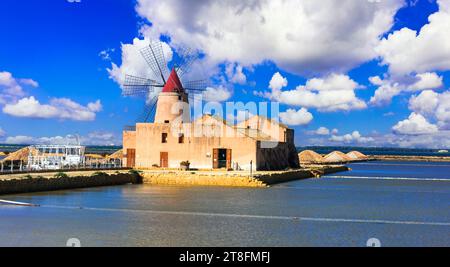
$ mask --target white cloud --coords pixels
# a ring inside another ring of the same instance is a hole
[[[6,133],[0,126],[0,137],[3,137],[7,134]]]
[[[24,85],[28,85],[35,88],[39,87],[39,83],[35,81],[32,79],[19,79],[19,82]]]
[[[115,134],[107,132],[91,132],[85,136],[71,135],[71,134],[64,136],[37,137],[18,135],[20,136],[10,136],[6,138],[5,143],[10,144],[56,144],[60,145],[69,144],[78,144],[79,141],[81,145],[120,145],[121,141]]]
[[[420,114],[436,121],[438,126],[442,129],[450,129],[450,91],[448,90],[441,93],[435,92],[428,90],[422,92],[416,96],[412,96],[409,101],[409,109],[416,113]]]
[[[278,90],[287,84],[287,79],[276,73],[272,78],[271,83],[269,86],[273,91],[269,93],[256,93],[288,105],[295,106],[300,106],[310,108],[316,108],[320,111],[332,112],[333,111],[345,111],[363,109],[367,107],[366,103],[363,100],[356,97],[355,90],[361,87],[361,86],[346,75],[340,74],[331,74],[323,78],[314,78],[307,81],[305,85],[298,86],[293,90]]]
[[[115,50],[114,48],[110,49],[109,48],[104,50],[103,50],[98,54],[103,60],[110,61],[111,59],[111,52],[112,54]]]
[[[152,79],[160,81],[160,77],[156,75],[148,65],[145,60],[142,56],[139,50],[149,45],[150,39],[142,39],[134,38],[132,44],[122,44],[121,48],[122,52],[122,59],[120,67],[117,64],[113,63],[110,69],[107,69],[111,79],[112,79],[122,86],[124,81],[125,74]],[[163,53],[167,62],[171,61],[173,56],[172,50],[168,44],[164,42],[161,42]],[[167,66],[165,66],[164,71],[168,72]]]
[[[34,143],[34,138],[29,136],[10,136],[6,138],[5,143],[8,144],[30,144]]]
[[[425,72],[427,73],[421,73],[414,76],[406,76],[384,79],[383,81],[379,76],[371,77],[370,76],[369,80],[372,84],[378,86],[374,94],[371,98],[369,102],[370,104],[380,106],[390,104],[393,97],[398,95],[403,92],[411,92],[424,90],[435,89],[443,86],[443,78],[435,73]]]
[[[10,102],[15,101],[19,98],[25,96],[26,94],[24,90],[23,86],[38,87],[38,83],[31,79],[18,79],[14,77],[10,72],[4,71],[0,73],[0,106]]]
[[[359,131],[353,131],[351,134],[347,134],[339,136],[334,134],[328,139],[333,142],[348,143],[346,144],[353,143],[366,143],[373,142],[374,140],[374,138],[370,137],[365,137],[360,134]]]
[[[304,125],[308,124],[312,121],[313,117],[313,116],[307,109],[303,108],[302,108],[298,110],[293,109],[289,109],[285,112],[280,112],[279,115],[281,121],[286,124],[291,125]]]
[[[227,100],[231,97],[231,93],[228,89],[223,86],[219,86],[215,88],[211,87],[207,87],[205,91],[203,93],[203,99],[206,101],[218,102],[222,102]]]
[[[417,81],[406,89],[416,91],[431,89],[440,88],[443,84],[443,78],[435,73],[425,72],[427,73],[418,74],[416,75]]]
[[[387,38],[384,38],[376,48],[377,53],[382,57],[382,62],[389,66],[389,71],[395,75],[403,75],[413,73],[419,73],[439,70],[444,71],[450,69],[450,2],[447,0],[438,0],[439,7],[439,11],[429,16],[429,23],[423,26],[418,33],[408,28],[403,28],[390,34]]]
[[[320,135],[328,135],[330,134],[330,130],[328,128],[324,127],[319,127],[315,132],[315,134]]]
[[[88,103],[87,107],[81,105],[67,98],[52,98],[49,104],[42,104],[32,96],[21,99],[15,103],[7,104],[3,107],[3,112],[10,115],[18,117],[41,118],[51,118],[66,119],[80,121],[91,121],[95,119],[96,113],[100,111],[102,107],[99,100],[93,103]]]
[[[272,77],[269,83],[269,85],[268,87],[274,91],[278,91],[287,86],[289,81],[278,72],[276,72]]]
[[[232,82],[232,83],[241,84],[241,85],[246,84],[247,80],[247,78],[245,74],[243,72],[243,68],[241,65],[233,63],[229,63],[226,65],[226,69],[225,72],[228,78],[228,80]]]
[[[196,1],[170,0],[166,1],[150,0],[138,0],[137,13],[152,22],[153,27],[145,26],[142,31],[144,35],[153,38],[158,38],[160,34],[169,35],[174,45],[180,44],[200,48],[213,62],[237,62],[244,66],[254,65],[270,59],[281,68],[297,74],[339,72],[347,70],[375,57],[374,47],[378,45],[379,37],[391,28],[396,11],[404,4],[402,0],[387,0],[377,3],[359,0],[289,1],[214,1],[210,0]]]
[[[435,125],[428,122],[425,117],[420,114],[414,112],[408,117],[409,118],[399,122],[391,128],[395,134],[414,135],[430,134],[438,132],[438,127]]]
[[[433,91],[429,90],[425,90],[418,95],[416,96],[412,96],[409,101],[409,109],[417,113],[424,114],[433,114],[438,104],[439,100],[438,98],[439,94]]]

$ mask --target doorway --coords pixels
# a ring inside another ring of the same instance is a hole
[[[218,169],[222,168],[231,169],[231,149],[223,149],[215,148],[217,149],[213,149],[213,167],[214,169]]]
[[[131,168],[135,167],[135,149],[127,149],[126,152],[127,150],[126,161],[127,159],[126,166],[127,168]]]
[[[160,167],[163,168],[168,168],[168,152],[160,152]]]

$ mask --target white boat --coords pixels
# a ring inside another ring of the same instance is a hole
[[[438,150],[438,153],[447,153],[450,151],[446,150],[442,149],[444,150]]]

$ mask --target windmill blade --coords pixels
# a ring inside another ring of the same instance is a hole
[[[177,52],[182,60],[181,64],[176,68],[177,73],[180,78],[186,73],[189,71],[193,63],[199,58],[199,54],[194,50],[190,48],[180,48]]]
[[[125,78],[123,86],[122,95],[127,96],[145,96],[149,93],[155,91],[154,87],[162,87],[162,85],[157,82],[157,81],[130,75],[126,75]]]
[[[161,64],[162,72],[164,77],[168,77],[169,75],[168,63],[167,63],[164,52],[162,45],[162,42],[158,41],[159,42],[154,42],[154,44],[155,48],[152,50],[157,51],[159,51],[161,59]]]
[[[188,91],[205,91],[209,84],[209,82],[207,79],[203,79],[201,80],[197,80],[184,82],[183,84],[183,88]]]
[[[136,121],[136,122],[141,123],[152,121],[155,114],[157,101],[157,95],[155,96],[153,96],[150,100],[145,102],[142,113],[141,114]]]
[[[163,51],[162,46],[160,42],[149,42],[151,43],[147,46],[139,50],[141,54],[145,60],[152,70],[155,78],[161,77],[162,83],[166,83],[164,72],[166,72],[167,67],[166,62]]]

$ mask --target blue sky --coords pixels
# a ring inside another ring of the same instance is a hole
[[[278,4],[257,1],[244,4],[239,1],[225,1],[219,4],[212,1],[100,0],[84,0],[72,2],[65,0],[4,0],[0,5],[0,22],[3,26],[0,41],[0,143],[36,143],[61,141],[68,135],[78,134],[86,144],[120,144],[123,125],[132,124],[141,112],[145,100],[121,97],[120,76],[127,72],[141,72],[142,66],[131,53],[146,41],[161,38],[175,53],[178,46],[191,46],[200,50],[205,56],[199,63],[202,75],[214,78],[209,97],[219,101],[280,101],[281,120],[296,129],[296,145],[342,145],[450,148],[450,96],[449,89],[450,49],[450,5],[448,0],[436,1],[421,0],[417,1],[343,1],[338,5],[331,0],[318,4],[313,1],[288,1]]]

